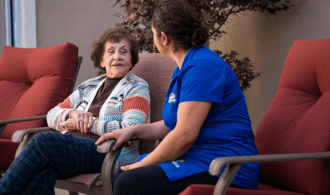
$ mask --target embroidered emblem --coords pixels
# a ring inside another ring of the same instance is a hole
[[[168,103],[172,103],[176,102],[176,100],[175,93],[171,93],[169,98]]]

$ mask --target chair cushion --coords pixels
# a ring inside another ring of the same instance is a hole
[[[22,118],[42,115],[46,115],[48,111],[62,101],[68,96],[74,77],[76,68],[76,64],[78,56],[78,47],[71,43],[65,43],[63,44],[40,48],[27,48],[5,47],[4,46],[0,60],[0,120]],[[10,139],[15,130],[46,126],[46,120],[38,120],[40,121],[22,122],[23,123],[8,124],[0,137],[0,142],[4,139]],[[5,154],[1,153],[0,156],[13,156],[5,151]],[[4,161],[0,161],[0,168],[5,168]]]
[[[329,125],[330,117],[330,57],[329,53],[330,49],[330,39],[324,39],[312,41],[295,41],[287,57],[276,93],[270,105],[262,119],[256,132],[255,139],[259,154],[311,153],[314,152],[324,152],[330,150],[330,129]],[[260,174],[261,178],[275,183],[294,191],[310,194],[325,194],[330,191],[330,171],[329,160],[314,160],[312,161],[299,161],[267,163],[260,163]]]

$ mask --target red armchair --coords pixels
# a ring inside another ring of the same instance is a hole
[[[287,57],[276,93],[270,105],[262,119],[255,134],[255,140],[260,155],[254,156],[234,157],[218,158],[211,163],[210,172],[213,176],[220,174],[222,167],[228,165],[222,176],[216,186],[204,185],[192,185],[179,195],[196,194],[227,194],[234,195],[238,194],[255,195],[285,194],[289,195],[300,194],[307,194],[316,195],[329,194],[330,190],[330,142],[330,128],[329,124],[330,118],[330,38],[321,40],[309,41],[295,41]],[[252,190],[233,188],[227,189],[239,169],[241,164],[248,162],[260,162],[260,181],[258,190]]]
[[[40,48],[26,48],[4,47],[0,60],[0,151],[0,168],[1,172],[8,168],[11,163],[14,159],[17,148],[19,144],[11,141],[11,137],[16,130],[46,126],[46,120],[38,120],[26,122],[14,123],[7,119],[13,119],[39,116],[40,119],[45,119],[44,115],[53,107],[64,100],[68,95],[74,80],[77,66],[78,52],[78,47],[70,43],[65,43],[59,45]]]

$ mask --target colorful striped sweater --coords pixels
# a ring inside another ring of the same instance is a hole
[[[88,132],[99,135],[137,124],[150,123],[150,98],[148,84],[142,79],[131,73],[129,73],[121,79],[103,105],[100,110],[99,117],[94,117],[94,122],[92,128],[91,127]],[[102,75],[88,80],[79,85],[75,91],[70,96],[47,113],[47,120],[48,126],[58,130],[59,124],[65,121],[70,111],[75,110],[88,111],[88,110],[96,95],[99,88],[106,79],[106,75]],[[134,148],[128,147],[125,146],[119,159],[127,157],[138,154],[138,146],[134,145]]]

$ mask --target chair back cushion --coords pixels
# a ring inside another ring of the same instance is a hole
[[[75,73],[78,54],[78,47],[70,43],[66,43],[58,45],[40,48],[26,48],[4,47],[0,60],[0,120],[46,115],[48,111],[66,98],[72,85]],[[22,122],[23,123],[8,124],[0,137],[2,139],[10,139],[15,130],[38,127],[46,125],[45,120],[40,121]]]
[[[321,39],[323,40],[305,41],[301,40],[295,41],[288,54],[276,93],[270,105],[262,119],[256,132],[255,139],[259,154],[276,154],[325,152],[330,150],[330,47],[330,39]],[[330,160],[316,160],[306,161],[300,161],[265,163],[260,163],[260,172],[261,180],[266,180],[280,185],[291,190],[308,194],[326,194],[330,192]]]
[[[144,79],[148,83],[149,87],[150,94],[151,100],[151,122],[162,120],[162,113],[163,103],[165,99],[168,88],[170,84],[173,72],[177,66],[176,61],[165,58],[159,53],[139,53],[139,61],[137,65],[133,68],[131,72],[136,75]],[[154,142],[150,141],[142,140],[140,146],[140,153],[144,153],[151,152],[154,148]]]

